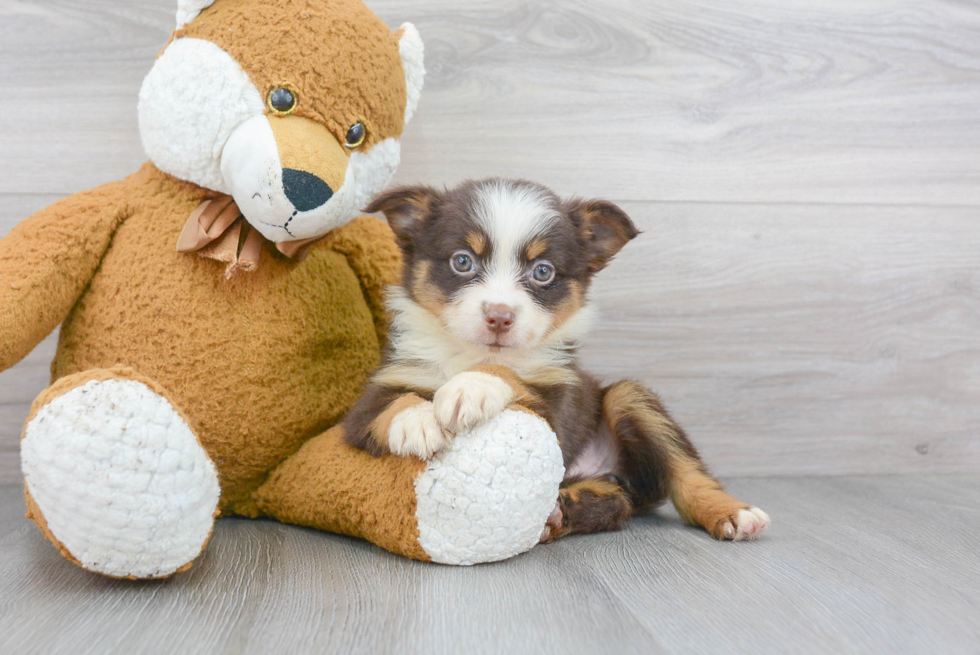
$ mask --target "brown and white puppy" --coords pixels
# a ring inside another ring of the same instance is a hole
[[[709,475],[683,430],[671,419],[656,395],[631,380],[603,386],[576,365],[576,349],[588,326],[591,313],[587,295],[591,280],[638,232],[629,217],[613,203],[600,200],[563,200],[547,189],[532,182],[492,179],[467,182],[447,192],[421,186],[395,189],[380,196],[366,211],[385,213],[405,255],[404,282],[390,293],[391,337],[385,360],[361,401],[344,421],[351,444],[377,454],[389,452],[428,459],[460,432],[486,422],[515,402],[531,409],[547,420],[559,437],[566,469],[559,500],[541,539],[547,542],[568,534],[617,529],[631,517],[670,498],[686,521],[704,527],[714,538],[738,540],[757,537],[770,523],[765,513],[733,498]]]

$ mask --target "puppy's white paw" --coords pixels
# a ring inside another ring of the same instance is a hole
[[[764,511],[756,507],[752,507],[748,509],[740,509],[734,517],[732,522],[726,522],[723,528],[725,538],[736,541],[757,539],[766,529],[770,523],[770,518]]]
[[[428,460],[439,450],[449,443],[450,437],[446,435],[436,419],[432,402],[424,402],[413,406],[397,414],[390,423],[388,435],[388,444],[391,452],[401,456],[416,456],[424,460]]]
[[[501,378],[482,372],[464,372],[453,377],[435,393],[433,401],[436,418],[442,426],[452,434],[478,426],[490,420],[502,412],[514,398],[514,393],[511,387]]]

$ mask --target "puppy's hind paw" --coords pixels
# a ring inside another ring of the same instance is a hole
[[[767,528],[771,522],[769,517],[762,509],[755,507],[751,507],[747,509],[741,509],[721,526],[721,539],[736,541],[757,539]]]
[[[549,543],[563,536],[567,530],[561,499],[560,497],[547,520],[538,543]]]

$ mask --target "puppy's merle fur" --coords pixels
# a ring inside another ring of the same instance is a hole
[[[587,296],[591,280],[638,232],[630,218],[614,204],[601,200],[561,199],[544,187],[526,181],[492,179],[467,182],[448,192],[422,186],[398,188],[381,195],[366,211],[384,213],[404,253],[405,265],[402,284],[390,293],[391,336],[385,359],[363,398],[344,421],[348,442],[378,455],[389,452],[428,459],[459,432],[483,423],[515,402],[543,416],[559,436],[567,473],[555,509],[541,537],[544,542],[569,534],[617,529],[632,516],[671,498],[682,517],[720,539],[756,538],[769,524],[764,512],[732,498],[706,471],[695,449],[653,393],[631,380],[603,386],[576,365],[576,349],[592,315]]]

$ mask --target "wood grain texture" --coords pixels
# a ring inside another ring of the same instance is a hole
[[[601,310],[597,328],[584,347],[584,364],[609,379],[637,377],[658,391],[704,453],[707,462],[725,475],[792,473],[867,473],[980,470],[980,210],[972,208],[906,208],[895,206],[811,206],[624,203],[643,232],[597,280],[592,294]]]
[[[416,121],[406,135],[401,179],[439,182],[491,173],[530,176],[568,193],[592,189],[620,200],[891,202],[977,204],[980,194],[980,13],[976,4],[947,0],[925,3],[873,0],[865,2],[674,2],[477,0],[473,2],[378,0],[369,3],[388,23],[416,22],[427,45],[428,81]],[[139,83],[173,26],[173,2],[165,0],[44,1],[4,0],[0,2],[0,130],[4,150],[17,152],[19,165],[0,177],[0,192],[71,192],[128,174],[141,160],[134,107]]]
[[[441,182],[490,173],[531,177],[567,193],[589,193],[592,188],[619,200],[950,203],[977,204],[980,198],[980,10],[975,3],[952,1],[919,3],[890,0],[817,2],[605,1],[540,2],[485,0],[465,3],[433,2],[412,3],[411,14],[427,44],[427,63],[433,74],[419,108],[420,121],[407,133],[401,179]],[[406,9],[398,0],[372,3],[383,16],[400,17]]]
[[[635,376],[655,388],[688,428],[714,470],[722,474],[916,472],[980,470],[980,272],[980,4],[949,0],[921,3],[891,1],[675,2],[477,0],[473,2],[370,0],[369,4],[392,25],[411,19],[426,39],[428,77],[419,112],[405,135],[399,181],[449,182],[493,173],[533,177],[565,193],[604,196],[622,203],[646,232],[597,282],[600,322],[585,350],[585,364],[609,379]],[[134,109],[139,85],[173,26],[173,0],[0,0],[0,236],[25,217],[63,195],[125,176],[143,162]],[[46,385],[53,336],[19,365],[0,374],[0,481],[19,481],[18,440],[31,399]]]
[[[86,573],[63,559],[24,517],[20,488],[5,487],[0,499],[0,649],[4,652],[155,652],[534,653],[550,652],[667,653],[972,653],[980,636],[980,560],[976,557],[975,536],[980,530],[980,477],[975,475],[744,479],[729,481],[732,492],[769,510],[775,521],[768,535],[757,543],[720,543],[681,523],[672,510],[636,520],[623,532],[570,538],[502,563],[465,569],[418,563],[395,557],[363,542],[265,521],[221,520],[206,554],[190,572],[163,583],[119,582]]]

